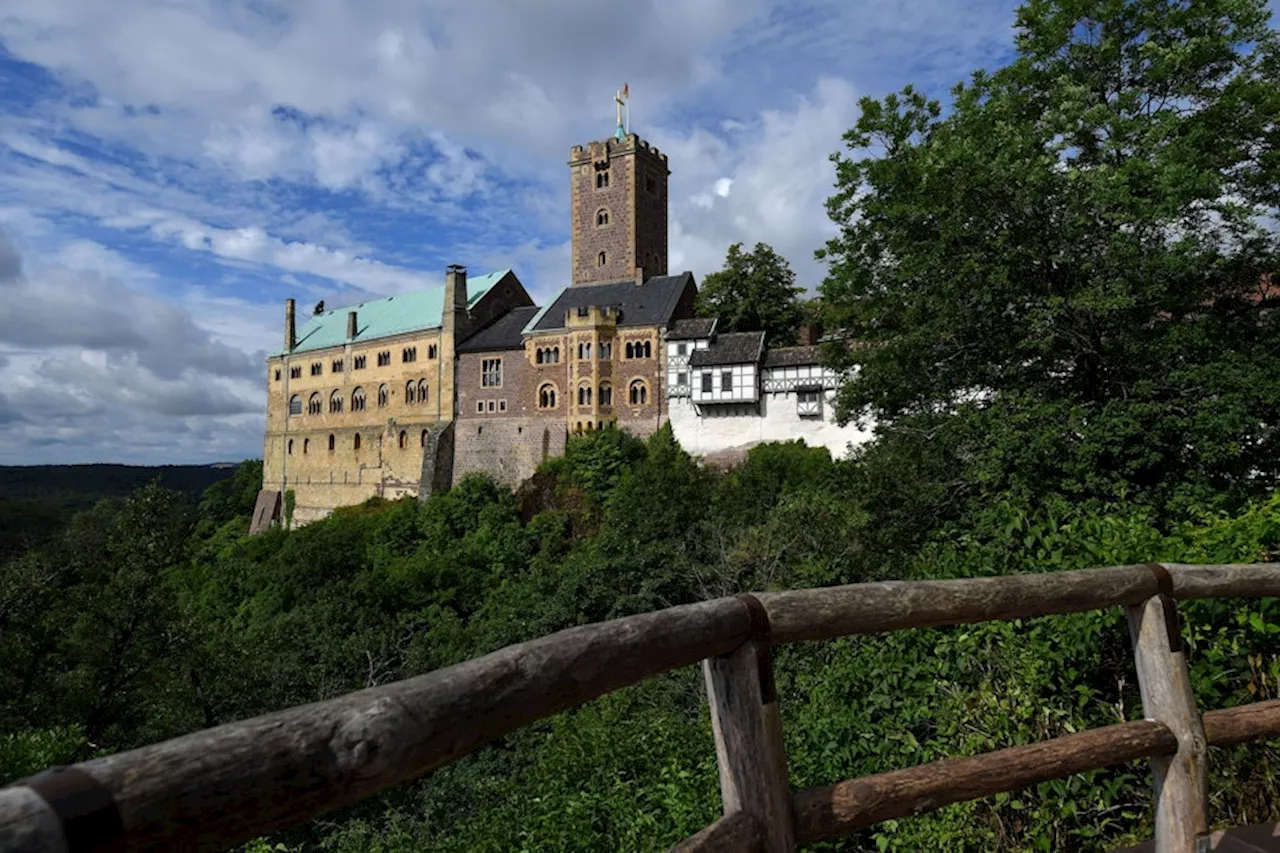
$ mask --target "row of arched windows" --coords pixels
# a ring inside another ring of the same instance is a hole
[[[407,381],[405,388],[405,403],[427,403],[429,398],[427,383],[425,379]],[[362,387],[356,387],[351,391],[350,412],[365,411],[367,407],[366,393]],[[335,390],[329,395],[328,410],[330,414],[340,413],[344,412],[345,398],[340,390]],[[324,412],[324,401],[320,392],[314,392],[308,400],[306,407],[308,415],[318,415]],[[389,387],[384,384],[379,386],[377,393],[377,404],[380,409],[389,405]],[[303,403],[300,395],[293,395],[289,402],[289,415],[302,415]]]
[[[629,359],[648,358],[652,357],[651,341],[644,341],[642,342],[627,342],[625,346],[625,358]]]
[[[600,406],[612,406],[612,386],[605,382],[596,389],[586,383],[577,388],[577,406],[590,406],[594,395]],[[645,405],[649,399],[647,383],[641,379],[635,379],[629,384],[627,398],[630,405],[636,406]],[[557,406],[557,389],[552,383],[545,383],[538,389],[538,408],[543,409],[551,409]]]
[[[409,446],[408,431],[401,430],[398,436],[398,447],[403,450]],[[362,446],[362,435],[356,432],[352,439],[352,449],[356,451],[360,450]],[[337,436],[331,433],[328,437],[328,449],[331,453],[336,450]],[[420,435],[420,447],[426,447],[429,435],[429,430],[423,429]],[[301,452],[305,454],[309,453],[310,438],[303,438]],[[295,439],[289,439],[287,443],[287,453],[291,455],[294,453]]]
[[[538,348],[535,353],[535,360],[537,364],[551,364],[560,362],[560,351],[558,346],[556,347]]]

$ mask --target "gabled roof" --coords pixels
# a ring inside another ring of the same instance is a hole
[[[689,318],[675,321],[670,327],[666,335],[666,340],[680,340],[703,339],[712,338],[719,318]]]
[[[522,333],[525,326],[540,310],[537,306],[521,306],[507,312],[468,338],[455,348],[458,353],[518,349],[523,348],[523,338]]]
[[[639,326],[662,326],[668,324],[686,288],[695,286],[692,273],[686,272],[673,276],[655,276],[637,285],[634,279],[618,282],[566,287],[529,327],[528,331],[546,331],[564,328],[566,312],[575,308],[614,306],[619,309],[618,327]]]
[[[689,362],[691,367],[735,364],[756,363],[760,360],[764,345],[765,331],[760,331],[722,334],[715,338],[707,349],[697,350],[691,354]]]
[[[355,342],[362,343],[396,335],[439,327],[442,322],[445,288],[442,284],[389,297],[334,309],[313,317],[298,330],[297,344],[292,351],[277,351],[274,356],[311,351]],[[471,277],[467,280],[468,305],[473,306],[495,285],[512,270],[504,270],[483,276]],[[357,314],[357,337],[347,338],[347,314],[354,310]]]
[[[777,367],[815,365],[822,363],[821,353],[822,347],[818,345],[769,349],[765,359],[764,366],[768,368]]]

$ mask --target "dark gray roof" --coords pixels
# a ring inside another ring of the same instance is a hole
[[[668,323],[685,289],[694,286],[692,273],[685,272],[675,276],[655,276],[638,285],[632,280],[602,284],[571,286],[563,290],[534,326],[532,331],[543,331],[564,328],[566,312],[575,308],[614,306],[620,310],[619,326],[662,326]]]
[[[675,321],[670,327],[666,335],[666,340],[678,340],[703,339],[712,337],[717,323],[717,318],[690,318]]]
[[[821,363],[821,346],[813,345],[771,349],[767,354],[764,362],[765,367],[777,367],[815,365]]]
[[[523,306],[512,309],[468,338],[456,348],[458,352],[471,352],[518,349],[523,346],[522,329],[539,310],[536,306]]]
[[[691,367],[749,363],[758,362],[763,348],[765,331],[755,331],[753,332],[731,333],[718,335],[711,343],[708,349],[698,350],[691,354],[689,362]]]

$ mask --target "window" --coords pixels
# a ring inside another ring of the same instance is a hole
[[[307,454],[309,450],[309,438],[305,438],[303,445],[303,454]]]
[[[482,360],[482,387],[501,387],[501,358]]]
[[[498,401],[499,412],[507,412],[507,399],[503,399]]]
[[[331,395],[329,405],[329,412],[332,414],[342,412],[344,407],[343,397],[341,391],[335,389]]]
[[[336,444],[336,438],[334,434],[330,434],[328,437],[328,449],[331,453],[335,450]]]
[[[310,376],[317,376],[322,375],[322,369],[323,365],[322,362],[311,363],[310,370]]]
[[[282,373],[281,369],[276,368],[274,372],[274,381],[280,381]]]
[[[484,413],[484,401],[480,399],[477,403],[477,413]]]
[[[416,347],[409,347],[402,350],[402,363],[416,362]]]
[[[365,369],[367,362],[367,355],[359,355],[354,357],[353,362],[353,369],[356,370]]]
[[[580,386],[578,389],[578,406],[587,406],[591,405],[592,399],[592,390],[590,386]]]
[[[293,379],[301,378],[302,372],[301,366],[294,366],[290,368],[290,378]]]
[[[427,445],[427,441],[430,430],[424,429],[421,431],[420,442],[420,446],[425,448]]]
[[[361,387],[357,387],[352,391],[351,408],[351,412],[362,411],[366,410],[366,399],[364,391]]]
[[[428,386],[425,379],[420,379],[417,388],[418,401],[423,404],[426,404],[428,400]]]
[[[596,212],[596,224],[598,228],[609,224],[609,214],[608,210],[603,208]]]
[[[287,453],[292,456],[294,443],[293,439],[289,439],[287,449]]]
[[[802,418],[820,418],[822,414],[822,392],[817,389],[803,389],[797,391],[797,414]]]
[[[379,387],[378,394],[378,407],[382,408],[387,406],[389,401],[389,391],[387,386],[384,384]]]
[[[701,375],[701,391],[704,393],[711,393],[713,389],[713,382],[712,373],[704,371]]]
[[[610,360],[612,356],[612,342],[602,342],[600,345],[600,360]]]
[[[578,360],[589,360],[591,357],[591,343],[578,343]]]
[[[588,306],[581,306],[576,309],[576,316],[580,318],[585,318],[589,317],[590,311]]]
[[[361,444],[362,442],[361,435],[358,433],[354,435],[353,442],[353,449],[357,451],[361,449]]]
[[[688,379],[688,374],[685,372],[678,372],[677,375],[676,385],[681,386],[687,385]]]
[[[733,392],[733,376],[732,371],[722,371],[721,376],[721,392]]]
[[[493,413],[496,409],[496,404],[495,400],[487,400],[487,408],[488,412]]]
[[[652,354],[651,345],[651,341],[645,341],[643,344],[643,357],[647,359],[647,358],[651,358]]]
[[[299,395],[294,395],[290,398],[289,405],[289,415],[293,416],[302,414],[302,402]]]
[[[535,360],[536,364],[540,364],[544,363],[544,350],[541,348],[537,348],[535,355]]]
[[[607,406],[611,405],[612,399],[612,389],[610,384],[602,384],[599,389],[598,396],[598,401],[601,406]]]
[[[609,173],[607,170],[603,170],[596,173],[596,188],[607,188],[609,185]]]
[[[552,349],[552,363],[560,363],[560,351],[558,346]]]
[[[598,255],[598,265],[603,266],[607,264],[607,252],[601,251]]]
[[[647,401],[647,387],[642,380],[634,380],[629,387],[629,398],[630,404],[635,406],[644,405]]]
[[[406,448],[407,444],[407,432],[403,430],[399,432],[398,441],[398,446],[402,449]]]
[[[317,392],[312,394],[308,402],[308,414],[313,415],[318,415],[322,413],[322,399],[320,394]]]
[[[434,344],[428,346],[428,359],[438,359],[438,346]]]
[[[410,404],[416,402],[416,384],[413,380],[409,380],[406,385],[405,394],[405,400],[406,404]]]
[[[538,398],[538,402],[539,408],[546,409],[551,409],[556,407],[556,389],[550,384],[545,384],[539,389]]]
[[[389,351],[385,351],[377,354],[377,366],[388,366],[391,362],[391,355]]]
[[[687,343],[679,343],[677,346],[677,354],[681,356],[687,355]]]
[[[625,345],[625,358],[630,359],[634,358],[634,344],[628,341]]]
[[[342,359],[337,359],[332,362],[331,367],[331,373],[338,373],[343,372],[344,368],[344,363]]]

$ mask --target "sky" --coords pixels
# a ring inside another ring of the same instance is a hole
[[[630,85],[630,129],[670,156],[670,269],[703,277],[721,267],[729,244],[767,242],[791,262],[800,283],[813,290],[825,274],[813,253],[835,232],[823,206],[835,183],[830,156],[857,118],[860,96],[881,97],[910,83],[945,102],[949,88],[978,68],[996,68],[1012,59],[1013,0],[630,0],[151,0],[5,0],[0,7],[0,464],[90,463],[193,464],[261,457],[265,419],[265,355],[281,346],[285,298],[335,307],[443,282],[445,266],[463,263],[473,276],[511,267],[540,304],[569,282],[569,148],[613,133],[615,90]]]

